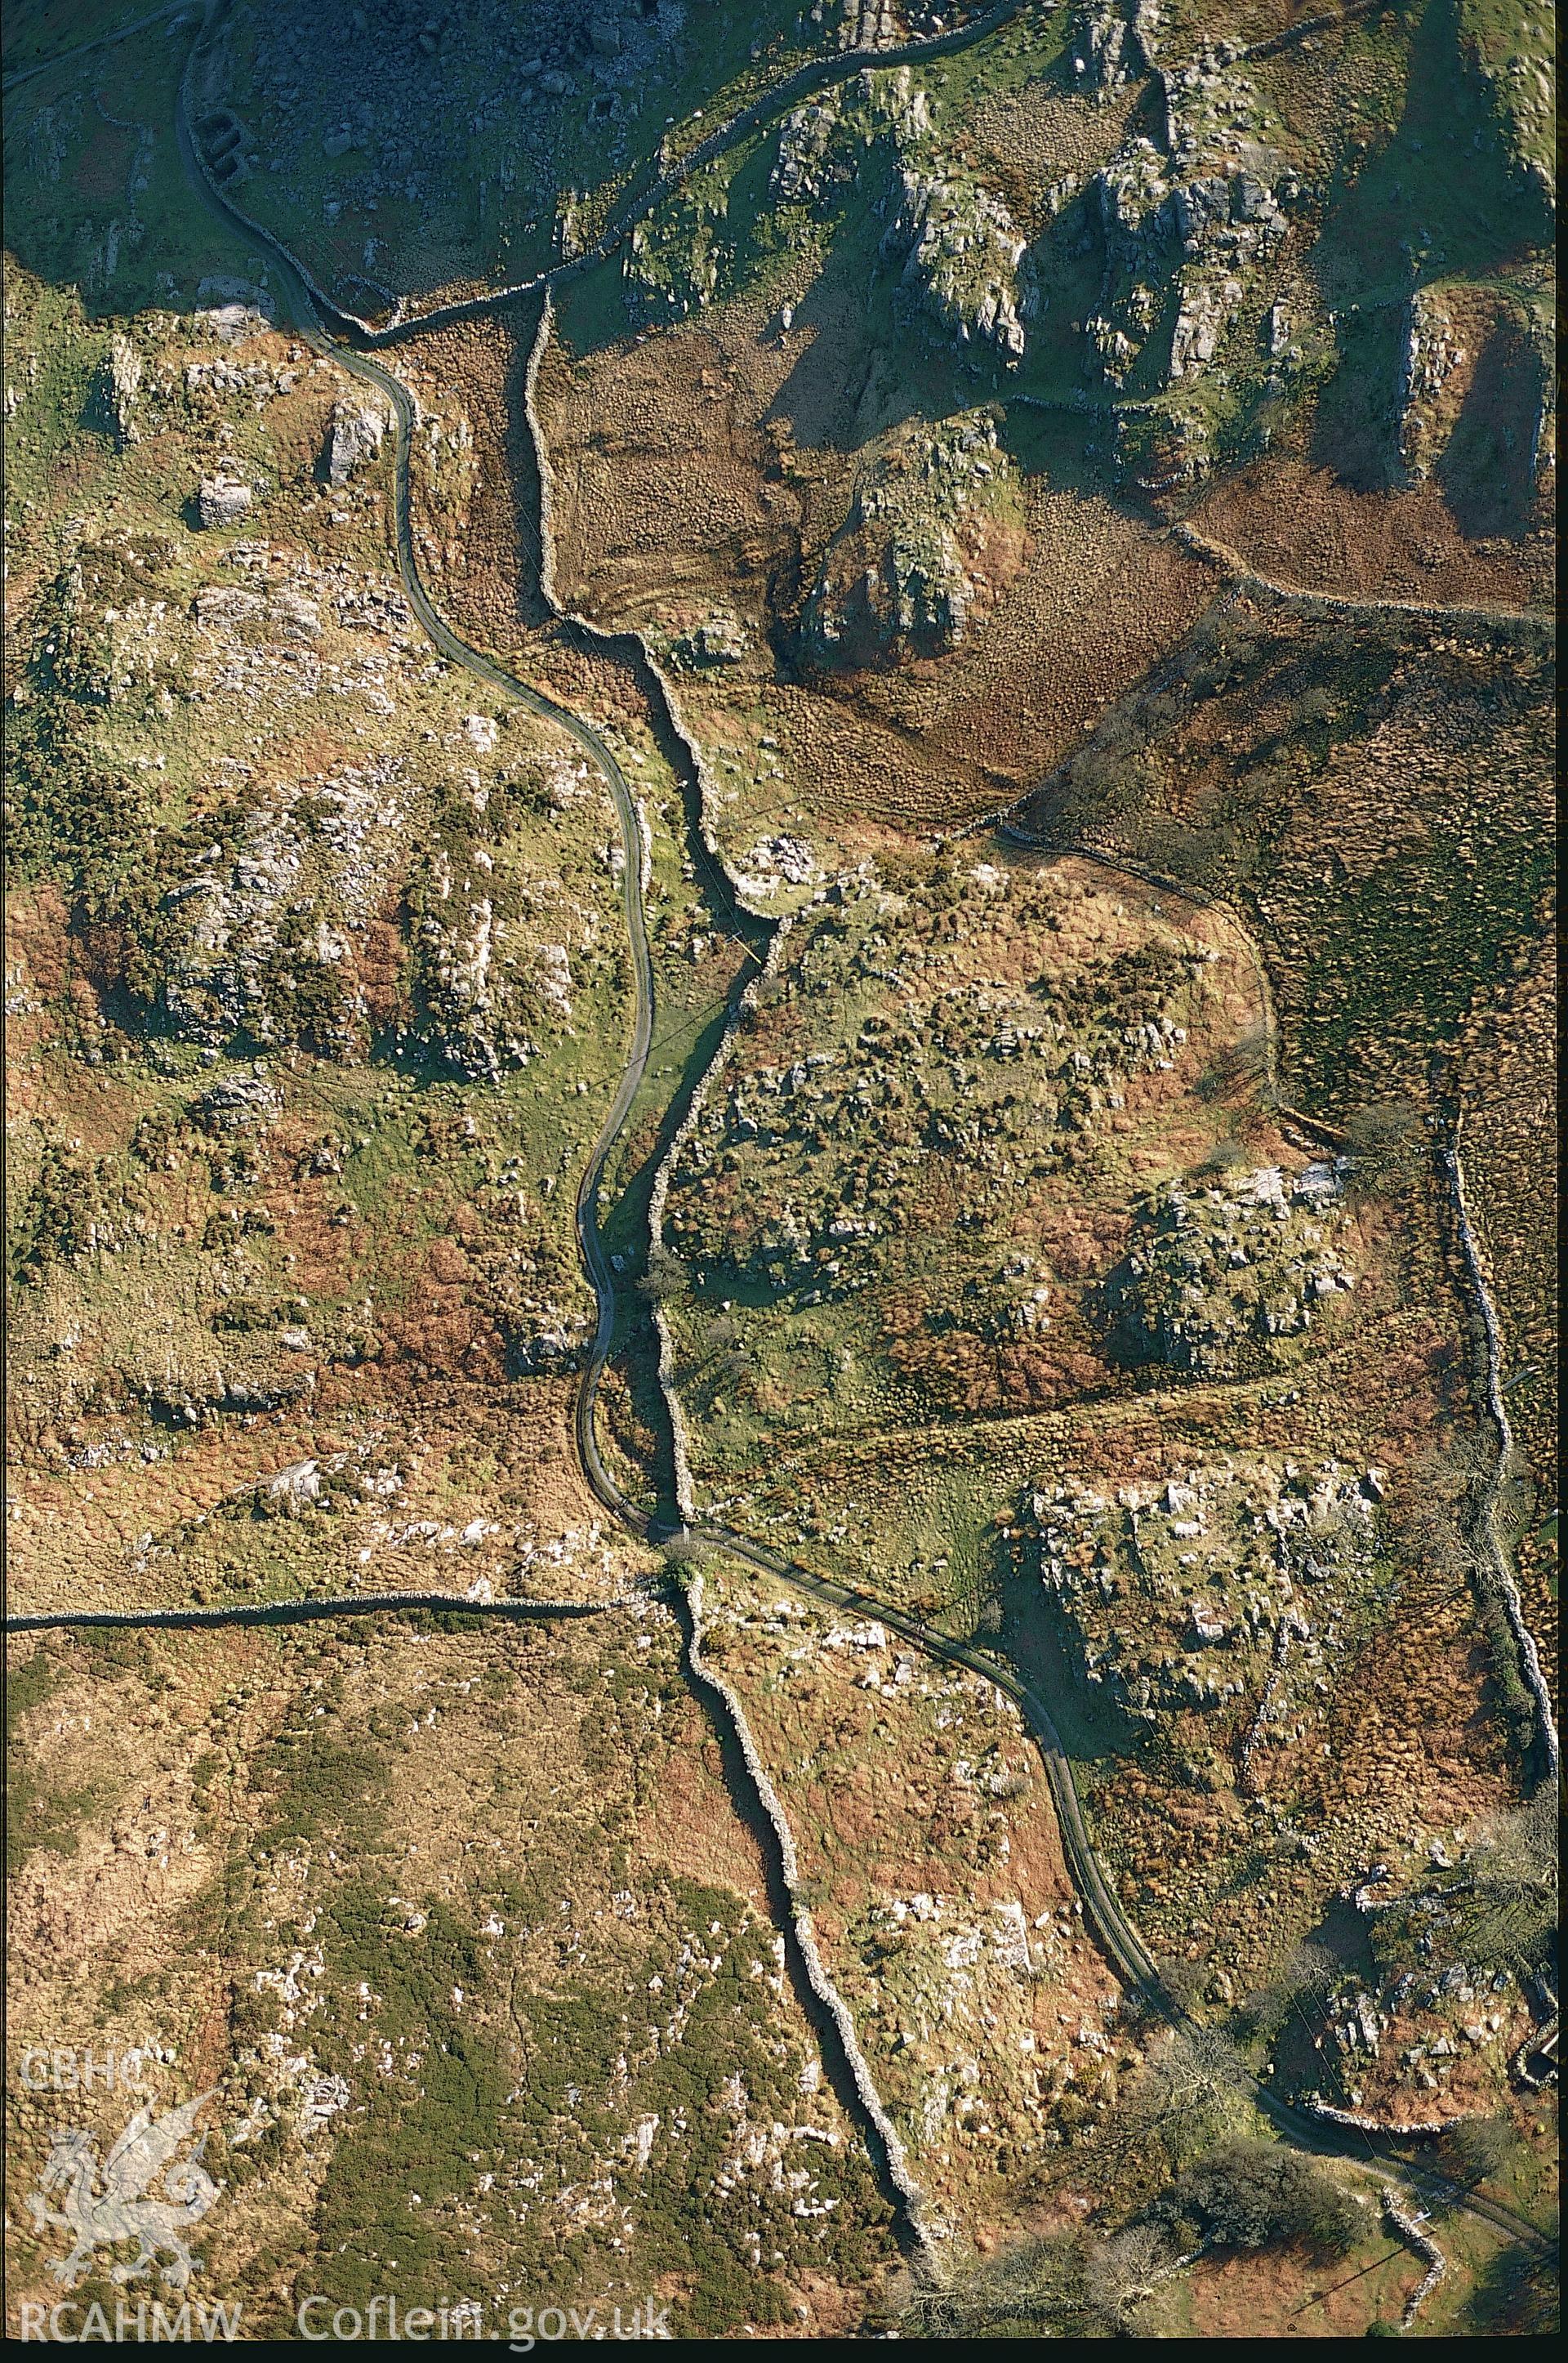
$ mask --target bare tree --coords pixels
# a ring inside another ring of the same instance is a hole
[[[1084,2277],[1088,2316],[1106,2335],[1123,2336],[1134,2334],[1140,2314],[1159,2286],[1192,2259],[1179,2256],[1166,2230],[1147,2220],[1131,2225],[1092,2247],[1086,2258]]]
[[[1350,1192],[1353,1198],[1393,1194],[1408,1182],[1420,1163],[1426,1146],[1420,1110],[1406,1100],[1392,1099],[1365,1104],[1353,1114],[1345,1136],[1346,1152],[1351,1159]]]
[[[1479,1968],[1506,1968],[1523,1977],[1539,1968],[1546,1956],[1558,1924],[1559,1863],[1555,1792],[1544,1787],[1522,1807],[1476,1825],[1469,1836],[1460,1866],[1468,1888],[1455,1898],[1458,1942],[1467,1961]]]

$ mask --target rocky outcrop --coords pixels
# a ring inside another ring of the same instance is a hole
[[[1425,479],[1441,455],[1453,421],[1444,396],[1452,378],[1468,358],[1453,322],[1437,293],[1428,287],[1415,291],[1407,308],[1398,393],[1398,450],[1407,475],[1415,483]]]
[[[192,1120],[203,1131],[215,1137],[259,1129],[275,1117],[281,1107],[280,1094],[259,1066],[248,1074],[240,1071],[216,1081],[200,1093],[191,1106]]]
[[[273,325],[269,313],[255,305],[232,299],[215,305],[198,309],[192,316],[192,327],[226,346],[236,346],[265,332]]]
[[[843,17],[838,35],[840,48],[865,51],[894,47],[905,35],[892,0],[843,0]]]
[[[999,442],[994,417],[979,410],[908,435],[879,452],[862,472],[849,515],[826,553],[802,614],[799,636],[803,653],[816,664],[868,666],[912,656],[933,656],[955,646],[1015,571],[1021,553],[1015,468]]]
[[[787,832],[761,839],[734,858],[732,866],[735,885],[749,905],[766,904],[782,890],[805,888],[816,884],[822,873],[808,841]]]
[[[841,116],[837,92],[831,92],[820,100],[808,101],[785,116],[780,128],[778,153],[770,176],[770,192],[779,205],[803,204],[819,208],[831,194],[849,182],[853,165],[847,150],[835,150],[834,136]]]
[[[731,610],[715,610],[670,642],[670,655],[682,666],[695,671],[742,662],[750,651],[750,637],[739,617]]]
[[[1231,39],[1206,44],[1180,64],[1154,70],[1164,115],[1165,146],[1180,178],[1206,169],[1249,165],[1255,169],[1264,151],[1255,128],[1264,116],[1263,99],[1255,83],[1240,69],[1244,46]]]
[[[1309,1704],[1345,1618],[1375,1569],[1376,1471],[1356,1474],[1331,1461],[1309,1472],[1285,1468],[1198,1466],[1157,1483],[1123,1486],[1114,1498],[1059,1481],[1026,1493],[1017,1519],[1023,1572],[1032,1569],[1059,1608],[1084,1679],[1143,1721],[1194,1709],[1209,1713],[1258,1698],[1242,1742],[1253,1749]]]
[[[192,871],[167,886],[149,947],[160,1016],[182,1037],[216,1047],[236,1038],[271,1047],[308,1039],[334,1056],[348,1054],[365,1019],[354,958],[366,928],[406,860],[407,805],[397,762],[384,760],[362,772],[346,771],[326,781],[284,786],[251,805],[237,838],[226,851],[215,842]],[[220,585],[226,598],[250,595]]]
[[[1133,43],[1141,62],[1151,69],[1155,66],[1164,34],[1162,13],[1157,0],[1132,0],[1130,22]]]
[[[229,475],[221,473],[201,479],[196,497],[197,516],[203,528],[232,525],[239,521],[250,507],[253,496],[250,486]]]
[[[1154,69],[1165,116],[1164,137],[1135,129],[1087,184],[1090,223],[1081,233],[1085,251],[1098,227],[1105,262],[1097,305],[1085,324],[1084,369],[1089,379],[1121,389],[1138,372],[1150,400],[1200,378],[1214,378],[1223,387],[1233,369],[1225,353],[1228,334],[1248,310],[1267,311],[1267,277],[1282,250],[1301,185],[1267,137],[1268,114],[1259,89],[1239,68],[1242,48],[1229,41],[1209,45],[1178,67]],[[1086,88],[1092,71],[1120,76],[1129,55],[1153,66],[1161,29],[1152,10],[1141,6],[1124,27],[1105,9],[1092,16],[1078,45]],[[1213,426],[1210,405],[1169,405],[1168,424],[1181,451],[1174,471],[1163,456],[1154,474],[1163,482],[1191,480],[1207,472]],[[1270,324],[1266,343],[1276,370],[1300,360],[1286,325]],[[1245,376],[1251,347],[1234,366]],[[1140,443],[1133,432],[1125,457]]]
[[[417,1032],[454,1071],[468,1080],[498,1080],[502,1072],[527,1065],[539,1047],[528,1026],[536,996],[519,969],[491,893],[481,884],[458,875],[450,856],[437,848],[411,890],[411,902],[417,912],[413,962]]]
[[[901,161],[931,140],[933,128],[929,98],[906,66],[886,73],[863,72],[855,83],[830,91],[792,109],[783,119],[769,187],[780,204],[805,204],[823,213],[855,182],[869,149],[890,137]]]
[[[1131,14],[1110,0],[1101,0],[1088,9],[1068,52],[1070,68],[1079,89],[1104,98],[1133,79],[1143,70],[1158,28],[1157,17],[1150,0],[1141,0]]]
[[[933,167],[905,164],[897,183],[894,216],[882,242],[884,259],[906,252],[901,283],[906,293],[960,346],[987,349],[1011,369],[1024,354],[1027,325],[1038,308],[1040,292],[1027,242],[999,198],[983,186],[943,176]]]
[[[1209,278],[1184,277],[1179,310],[1173,331],[1167,374],[1171,383],[1201,373],[1214,359],[1225,329],[1240,305],[1243,293],[1242,282],[1234,277]]]
[[[1353,1277],[1328,1240],[1327,1220],[1340,1193],[1340,1178],[1331,1167],[1309,1166],[1288,1188],[1279,1170],[1266,1167],[1221,1187],[1195,1190],[1173,1183],[1158,1191],[1140,1211],[1131,1252],[1107,1282],[1106,1296],[1125,1351],[1203,1378],[1242,1376],[1276,1359],[1280,1344],[1306,1333],[1322,1304],[1353,1289]]]
[[[1121,385],[1167,305],[1164,292],[1174,277],[1177,301],[1169,349],[1155,383],[1165,386],[1203,374],[1216,361],[1224,333],[1243,302],[1250,277],[1275,256],[1286,236],[1286,204],[1281,193],[1249,169],[1228,159],[1224,168],[1182,176],[1142,137],[1096,175],[1091,189],[1106,249],[1106,273],[1099,311],[1087,324],[1089,349],[1085,365],[1111,383]]]
[[[143,380],[143,362],[134,345],[124,336],[115,335],[102,366],[100,383],[101,400],[117,446],[122,452],[140,439],[140,429],[137,416],[138,401]]]
[[[328,482],[336,487],[343,487],[364,463],[374,460],[379,455],[391,423],[381,403],[340,397],[335,405],[328,441],[326,459]]]

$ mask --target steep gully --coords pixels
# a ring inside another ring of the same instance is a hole
[[[625,854],[621,890],[633,971],[633,1027],[627,1059],[580,1183],[575,1212],[580,1253],[596,1296],[599,1315],[576,1398],[575,1437],[584,1470],[598,1498],[629,1531],[653,1545],[677,1538],[718,1549],[829,1608],[875,1617],[935,1660],[974,1672],[1016,1707],[1038,1747],[1055,1810],[1066,1865],[1106,1958],[1147,2009],[1201,2042],[1207,2033],[1172,1992],[1104,1873],[1084,1820],[1069,1760],[1046,1703],[1007,1665],[866,1592],[807,1568],[720,1524],[693,1522],[671,1389],[679,1517],[660,1518],[626,1495],[604,1462],[595,1428],[598,1392],[615,1337],[619,1307],[614,1271],[600,1234],[599,1204],[604,1175],[646,1071],[655,1026],[655,979],[644,904],[646,849],[635,795],[612,749],[589,723],[458,637],[436,610],[419,576],[414,533],[410,458],[416,407],[405,385],[362,349],[365,327],[330,303],[284,246],[233,205],[209,172],[192,125],[193,80],[226,0],[209,0],[182,79],[176,121],[182,159],[195,189],[227,227],[266,251],[298,332],[314,349],[384,395],[395,419],[394,516],[398,566],[405,594],[431,641],[449,660],[568,734],[602,776],[614,804]],[[931,2252],[940,2234],[861,2053],[850,2013],[828,1973],[800,1896],[792,1835],[749,1727],[741,1699],[704,1656],[702,1581],[670,1587],[694,1681],[720,1710],[721,1737],[744,1766],[749,1822],[760,1830],[770,1890],[786,1900],[783,1923],[795,1980],[823,2043],[824,2055],[912,2242]],[[445,1595],[389,1594],[212,1610],[85,1611],[6,1619],[7,1632],[103,1625],[184,1625],[288,1622],[415,1606],[467,1615],[582,1615],[613,1603],[502,1603],[480,1605]],[[701,803],[701,757],[682,726],[671,687],[638,641],[603,633],[559,606],[551,565],[548,464],[532,398],[550,320],[548,293],[526,381],[541,488],[541,582],[547,605],[566,627],[634,662],[689,756]],[[1381,2158],[1529,2247],[1549,2245],[1529,2220],[1413,2162],[1391,2136],[1361,2133],[1362,2165]],[[1471,1277],[1483,1310],[1500,1458],[1485,1512],[1507,1593],[1510,1589],[1495,1516],[1510,1442],[1497,1389],[1495,1313],[1467,1225],[1456,1148],[1448,1151]],[[1240,2069],[1257,2106],[1295,2141],[1315,2150],[1344,2154],[1344,2134],[1280,2099]],[[1530,1669],[1554,1769],[1557,1735],[1515,1590],[1510,1614]],[[692,851],[712,879],[723,874],[706,829],[692,828]],[[972,39],[1017,12],[998,7],[965,31]],[[688,1075],[682,1095],[696,1094],[714,1061]],[[863,63],[847,52],[833,62],[835,74]],[[745,924],[724,881],[731,922]],[[732,995],[730,1024],[736,1015],[744,972]],[[330,338],[324,314],[347,333]]]

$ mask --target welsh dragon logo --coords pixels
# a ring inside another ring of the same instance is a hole
[[[36,2227],[69,2233],[74,2242],[69,2255],[49,2265],[50,2272],[67,2289],[75,2287],[93,2266],[95,2251],[135,2240],[139,2246],[135,2258],[114,2266],[110,2280],[122,2286],[149,2272],[162,2255],[168,2255],[159,2277],[169,2289],[183,2290],[201,2261],[193,2258],[183,2234],[210,2210],[222,2190],[200,2162],[207,2136],[202,2135],[190,2157],[176,2164],[177,2154],[194,2130],[194,2121],[217,2087],[155,2119],[150,2105],[137,2112],[100,2164],[97,2140],[83,2129],[56,2129],[38,2191],[28,2200]],[[160,2181],[160,2195],[147,2195]],[[47,2202],[63,2192],[58,2207]]]

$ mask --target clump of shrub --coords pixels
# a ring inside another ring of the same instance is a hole
[[[1225,2143],[1195,2162],[1149,2207],[1150,2217],[1180,2232],[1188,2224],[1196,2227],[1198,2240],[1209,2247],[1255,2250],[1275,2246],[1297,2246],[1319,2257],[1342,2257],[1354,2245],[1361,2220],[1354,2202],[1325,2169],[1293,2150],[1262,2139],[1240,2138]]]

